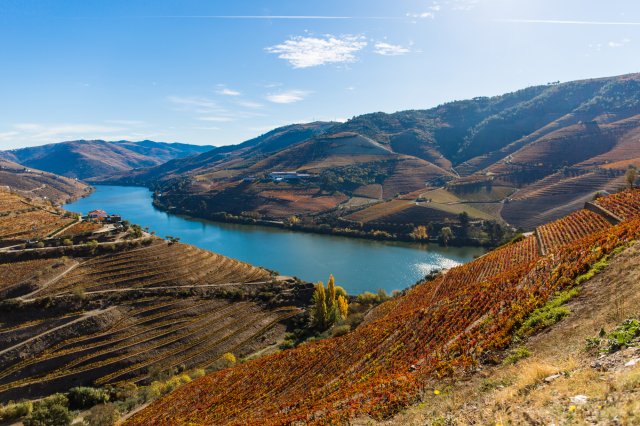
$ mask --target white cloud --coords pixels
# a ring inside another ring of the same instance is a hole
[[[255,109],[261,108],[264,106],[261,103],[248,100],[240,100],[235,103],[238,105],[246,108]]]
[[[229,122],[234,121],[234,118],[227,116],[204,116],[196,118],[201,121],[216,122]]]
[[[478,5],[479,1],[480,0],[451,0],[446,4],[451,4],[451,8],[454,10],[467,11],[469,11],[473,9]]]
[[[10,131],[0,132],[0,141],[23,145],[44,144],[69,140],[84,139],[129,140],[134,140],[149,139],[159,135],[156,133],[145,133],[137,131],[133,131],[127,125],[115,126],[106,124],[76,123],[40,124],[38,123],[19,123],[12,125]]]
[[[223,88],[216,93],[218,93],[222,95],[229,96],[238,96],[242,94],[238,91],[227,88]]]
[[[407,13],[407,17],[419,19],[424,19],[429,18],[433,19],[435,16],[435,14],[431,12],[424,12],[420,13]]]
[[[286,91],[267,95],[266,99],[273,103],[284,104],[288,104],[298,102],[303,100],[311,93],[307,91],[297,90],[290,90]]]
[[[199,110],[206,110],[210,111],[219,109],[218,105],[214,101],[207,98],[201,97],[189,96],[185,97],[181,96],[169,96],[168,99],[171,102],[185,109],[196,108]]]
[[[367,44],[365,37],[354,35],[335,36],[331,35],[326,35],[322,37],[308,37],[302,36],[294,37],[280,44],[266,48],[265,50],[270,53],[277,54],[279,58],[287,60],[295,69],[313,67],[333,63],[351,63],[357,60],[355,53],[363,49]]]
[[[624,38],[624,39],[617,41],[609,41],[607,45],[611,48],[618,48],[622,47],[631,42],[632,41],[628,38]]]
[[[384,42],[379,42],[374,45],[375,49],[374,52],[380,55],[387,56],[398,56],[406,54],[410,52],[410,49],[406,47],[400,45],[396,45]]]

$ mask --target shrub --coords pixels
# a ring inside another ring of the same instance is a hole
[[[73,420],[73,416],[68,407],[68,401],[67,397],[61,394],[55,394],[35,403],[32,411],[23,421],[24,426],[66,426],[71,424]]]
[[[85,417],[84,422],[87,426],[111,426],[115,425],[119,418],[120,414],[115,404],[110,403],[108,404],[102,404],[94,406],[90,411],[90,413]]]
[[[514,364],[521,360],[530,357],[531,353],[527,348],[523,347],[517,347],[511,351],[507,357],[503,361],[503,365],[509,365]]]
[[[10,403],[0,408],[0,422],[7,422],[14,421],[22,417],[29,415],[33,409],[33,405],[31,401],[25,401],[23,402]]]
[[[62,244],[65,246],[71,246],[73,245],[73,241],[72,240],[67,238],[62,241]]]
[[[98,404],[103,404],[109,401],[109,394],[107,390],[98,388],[88,387],[75,387],[70,390],[68,396],[70,404],[74,408],[87,408],[92,407]]]
[[[640,336],[640,321],[637,319],[628,319],[614,329],[607,337],[607,346],[605,349],[606,352],[612,353],[617,351],[624,347],[629,346],[630,344],[636,337]]]
[[[562,319],[570,314],[570,310],[563,305],[568,301],[579,293],[580,288],[575,287],[571,289],[557,293],[555,297],[548,302],[542,307],[537,309],[529,315],[516,333],[517,337],[527,337],[548,327],[558,322]]]

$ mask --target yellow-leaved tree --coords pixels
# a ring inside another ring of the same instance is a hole
[[[325,330],[331,327],[336,321],[347,318],[348,313],[348,306],[347,295],[343,288],[335,285],[334,277],[330,275],[326,289],[321,281],[315,285],[315,290],[313,296],[313,300],[312,317],[314,326],[321,330]]]

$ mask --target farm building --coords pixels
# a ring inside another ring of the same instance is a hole
[[[102,221],[107,219],[108,218],[108,214],[103,210],[101,210],[97,209],[97,210],[90,211],[87,216],[91,219],[97,220],[101,220]]]
[[[268,177],[274,181],[305,179],[312,178],[313,176],[309,174],[296,172],[297,171],[288,171],[284,172],[273,172],[269,173]]]

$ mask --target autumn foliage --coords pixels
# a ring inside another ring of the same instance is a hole
[[[417,285],[405,294],[378,307],[376,319],[363,324],[354,331],[343,336],[307,344],[206,376],[183,387],[130,418],[127,425],[221,424],[237,425],[254,424],[272,425],[343,423],[354,417],[366,415],[379,419],[389,416],[416,400],[419,394],[444,376],[462,374],[472,369],[476,364],[509,344],[515,329],[537,308],[543,305],[555,292],[572,286],[578,276],[589,270],[590,266],[618,247],[626,245],[640,237],[640,190],[630,190],[597,201],[625,219],[616,226],[591,213],[579,212],[546,227],[541,232],[546,254],[542,256],[536,234],[500,248],[468,264],[455,268],[436,278]]]

